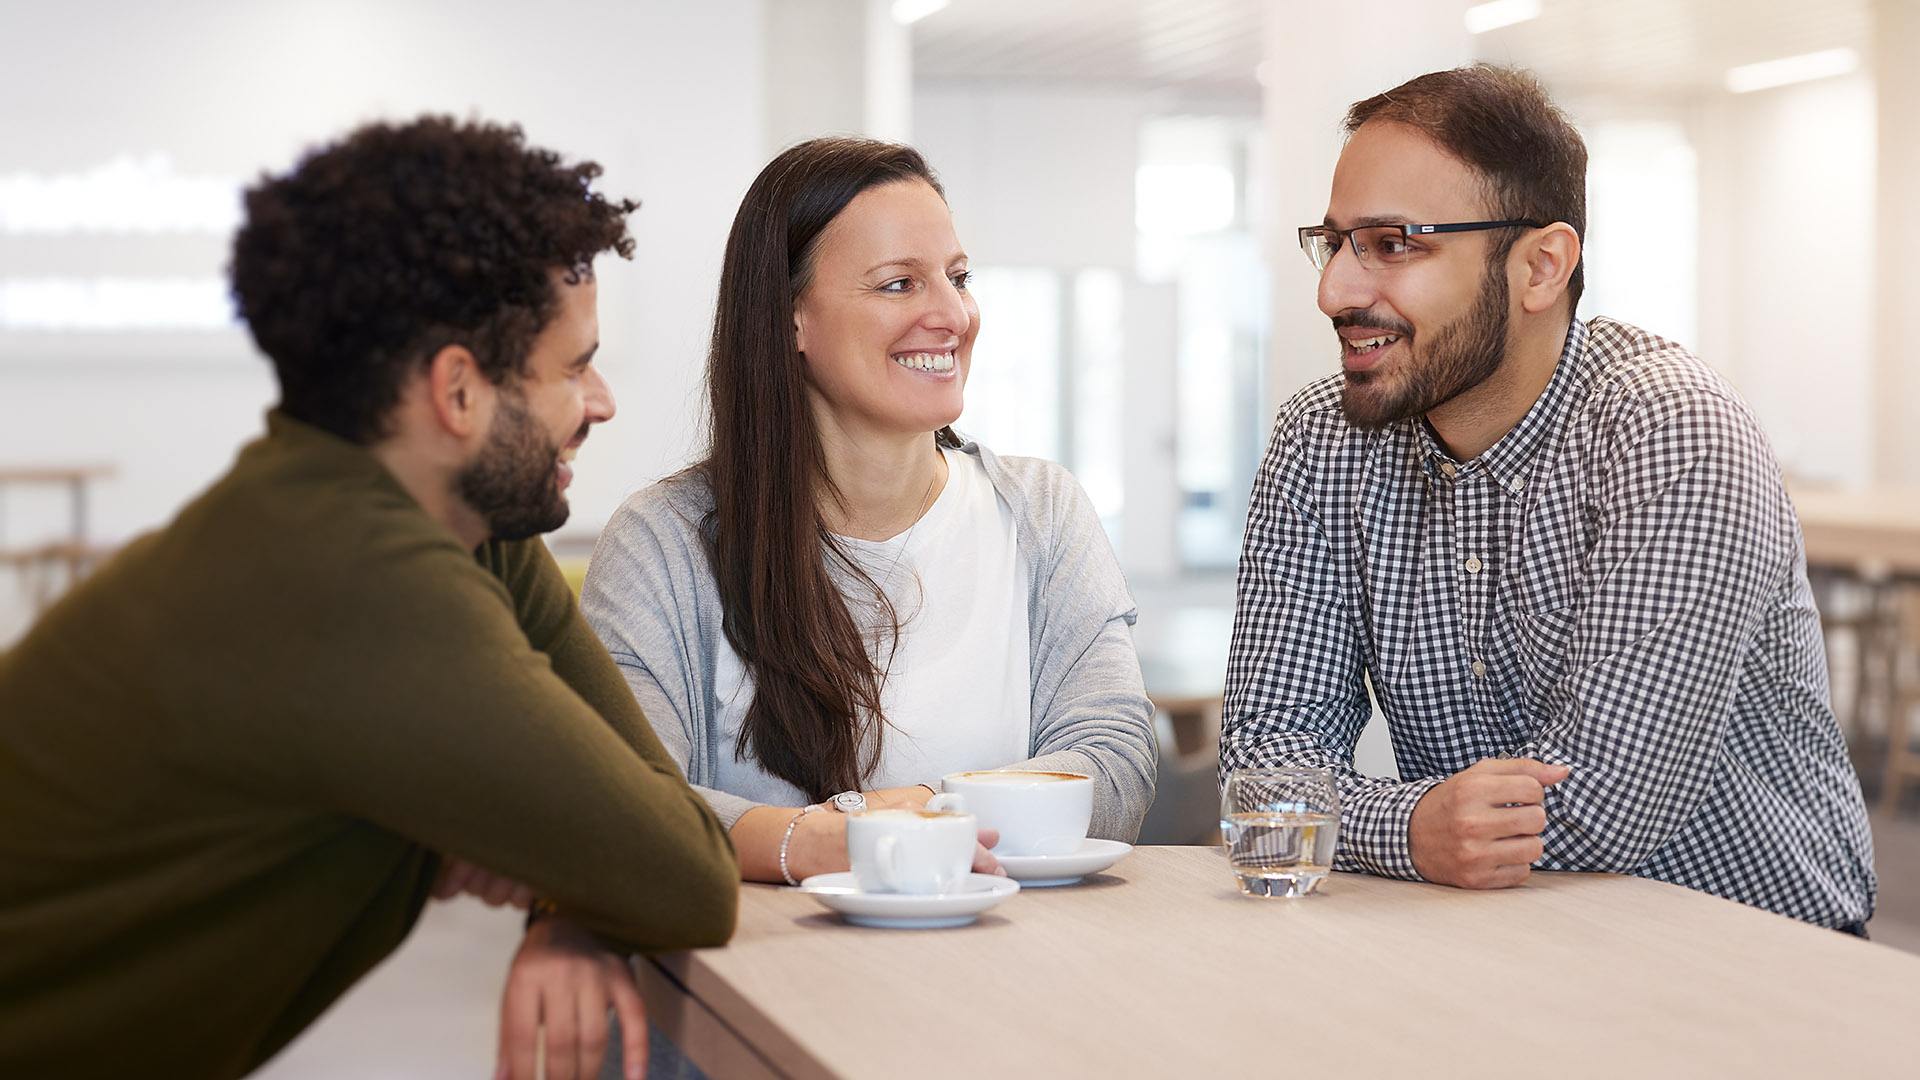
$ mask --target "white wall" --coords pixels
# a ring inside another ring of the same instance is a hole
[[[1875,483],[1920,488],[1920,424],[1913,423],[1914,402],[1920,402],[1920,358],[1916,358],[1910,320],[1920,309],[1920,273],[1916,273],[1907,228],[1876,230],[1876,317],[1872,321],[1877,362],[1870,382],[1878,407],[1874,415]],[[1909,0],[1875,0],[1876,25],[1873,61],[1877,88],[1878,160],[1877,221],[1898,222],[1911,215],[1920,191],[1920,66],[1913,64],[1914,47],[1920,44],[1920,4]]]
[[[1263,75],[1271,182],[1267,241],[1273,293],[1269,415],[1306,383],[1338,370],[1338,349],[1325,316],[1318,311],[1315,296],[1317,276],[1299,250],[1296,228],[1319,222],[1325,213],[1334,167],[1344,140],[1340,123],[1351,104],[1426,72],[1454,67],[1472,61],[1472,44],[1462,19],[1467,0],[1349,0],[1341,4],[1275,5],[1269,18]]]
[[[910,137],[912,85],[911,39],[908,29],[890,16],[891,0],[763,0],[765,21],[760,58],[765,76],[766,151],[768,156],[793,143],[821,135],[861,133],[902,142]]]
[[[944,181],[962,241],[976,261],[993,265],[1076,267],[1101,266],[1132,271],[1135,233],[1133,187],[1139,124],[1150,106],[1143,94],[921,82],[915,87],[914,140]]]
[[[1875,100],[1873,80],[1865,74],[1740,95],[1717,96],[1700,107],[1692,128],[1701,163],[1701,341],[1686,343],[1728,376],[1758,415],[1789,475],[1809,481],[1864,486],[1873,473],[1874,357],[1874,306]]]
[[[301,146],[335,136],[358,121],[436,110],[521,122],[534,143],[604,164],[603,190],[644,201],[631,226],[640,248],[633,265],[601,260],[602,363],[620,402],[619,416],[589,440],[574,493],[574,529],[597,529],[626,492],[678,466],[694,446],[698,383],[722,244],[739,196],[764,160],[758,0],[634,4],[599,0],[547,12],[506,1],[379,3],[357,0],[236,4],[199,0],[149,5],[81,1],[56,5],[8,4],[0,10],[0,99],[9,102],[0,174],[82,172],[122,153],[167,152],[181,172],[242,177],[289,167]],[[224,467],[274,396],[269,369],[240,330],[187,336],[0,334],[0,463],[116,461],[122,472],[96,499],[96,537],[115,541],[158,524]],[[217,274],[226,259],[222,238],[50,241],[0,235],[0,276],[127,271]],[[36,525],[16,513],[3,540],[18,541]]]

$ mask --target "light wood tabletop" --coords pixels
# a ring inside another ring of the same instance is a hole
[[[1867,566],[1904,574],[1920,573],[1920,490],[1907,489],[1850,492],[1795,489],[1792,496],[1803,534],[1809,565],[1847,566]]]
[[[1669,885],[1616,875],[1540,874],[1520,889],[1483,893],[1337,873],[1314,898],[1267,901],[1240,896],[1218,848],[1144,847],[1081,886],[1023,890],[967,928],[925,931],[849,927],[799,891],[746,884],[738,933],[729,947],[663,956],[638,966],[651,1017],[714,1077],[884,1078],[1074,1076],[1913,1076],[1920,1063],[1920,957]]]

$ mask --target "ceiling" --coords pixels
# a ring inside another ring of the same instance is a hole
[[[1125,85],[1216,92],[1258,100],[1260,89],[1253,73],[1262,56],[1267,5],[1260,0],[953,0],[949,6],[913,25],[915,77],[928,79]]]
[[[1214,93],[1257,100],[1260,92],[1254,73],[1264,51],[1268,18],[1283,18],[1295,0],[956,0],[912,27],[917,79],[1119,85]],[[1872,0],[1543,0],[1541,17],[1481,35],[1474,40],[1478,56],[1533,68],[1557,92],[1664,95],[1719,87],[1727,67],[1832,47],[1871,48]],[[1404,0],[1421,6],[1437,0]]]
[[[1869,51],[1872,19],[1869,0],[1543,0],[1541,17],[1481,35],[1476,44],[1480,57],[1528,66],[1559,94],[1670,95],[1719,90],[1729,67],[1838,47],[1855,48],[1865,57]]]

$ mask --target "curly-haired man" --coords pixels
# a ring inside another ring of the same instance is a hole
[[[482,880],[496,902],[531,887],[588,929],[639,950],[723,943],[734,924],[738,874],[724,830],[663,751],[536,535],[565,521],[572,457],[592,425],[613,415],[613,398],[592,364],[598,337],[593,259],[605,250],[630,255],[623,203],[592,191],[598,168],[526,146],[518,129],[430,118],[363,128],[250,190],[230,269],[240,311],[277,372],[282,401],[230,471],[160,531],[137,541],[44,617],[0,664],[0,1075],[242,1075],[263,1063],[404,938],[431,893]]]

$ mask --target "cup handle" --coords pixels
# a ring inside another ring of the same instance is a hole
[[[899,878],[896,860],[898,845],[898,837],[894,835],[883,835],[877,839],[874,850],[875,858],[875,865],[882,883],[888,891],[897,891]]]
[[[953,792],[944,792],[934,795],[925,806],[925,810],[933,812],[947,812],[959,814],[966,813],[966,806],[964,798],[961,794]]]

